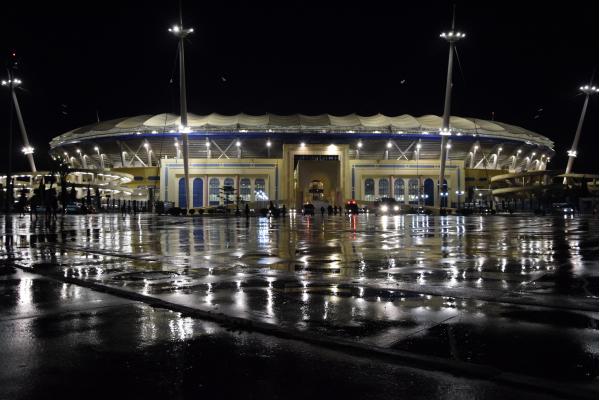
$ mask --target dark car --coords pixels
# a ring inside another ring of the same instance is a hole
[[[401,208],[394,198],[381,198],[375,202],[374,206],[376,210],[374,210],[376,215],[393,215],[401,213]]]
[[[571,215],[575,214],[575,209],[571,204],[567,203],[553,203],[551,212],[555,215]]]
[[[345,205],[346,212],[352,214],[357,214],[361,211],[356,201],[354,200],[349,200]]]
[[[315,209],[314,205],[310,203],[307,203],[302,206],[302,214],[305,215],[314,215]]]

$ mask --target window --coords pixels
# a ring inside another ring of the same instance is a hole
[[[247,202],[251,201],[251,184],[250,179],[246,178],[242,178],[240,181],[240,197],[242,201],[246,201]]]
[[[401,178],[397,178],[394,182],[394,197],[396,201],[404,201],[404,180]]]
[[[364,185],[364,199],[368,201],[374,201],[375,199],[375,187],[374,180],[370,178],[369,178],[365,180]]]
[[[269,199],[268,195],[265,190],[265,180],[262,178],[257,178],[259,179],[255,179],[255,200],[258,201],[262,201],[267,200]]]
[[[408,191],[409,203],[412,204],[417,204],[418,202],[419,188],[419,181],[414,178],[409,180],[408,185]]]
[[[233,201],[234,195],[234,179],[229,177],[224,179],[224,183],[223,192],[225,199],[225,204],[231,204],[235,201]]]
[[[209,182],[209,205],[219,205],[220,201],[219,190],[220,190],[219,185],[219,179],[217,178],[211,178]]]
[[[379,179],[379,189],[378,193],[380,198],[383,197],[389,197],[390,195],[389,180],[386,178],[383,178]]]
[[[178,186],[179,191],[178,196],[178,205],[180,208],[187,209],[187,195],[185,189],[185,178],[180,178],[178,183],[179,187]]]
[[[201,178],[195,178],[193,182],[193,207],[202,207],[203,205],[203,179]]]

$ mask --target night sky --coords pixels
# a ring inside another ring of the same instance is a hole
[[[196,28],[186,45],[189,111],[198,114],[216,112],[225,114],[246,113],[363,114],[442,114],[448,45],[437,35],[451,26],[452,2],[412,1],[343,3],[336,5],[284,2],[279,7],[251,1],[239,6],[229,1],[184,1],[184,25]],[[178,112],[178,75],[175,66],[177,41],[166,29],[177,21],[177,1],[126,1],[63,2],[13,1],[4,5],[0,22],[0,61],[8,65],[11,52],[16,51],[23,88],[18,94],[39,170],[48,166],[48,141],[62,132],[97,121],[133,115]],[[455,66],[452,115],[494,119],[536,131],[554,140],[557,153],[549,167],[563,170],[584,99],[577,89],[595,75],[594,84],[598,82],[598,1],[549,2],[457,1],[457,28],[467,32],[467,38],[458,45],[460,64]],[[598,172],[598,96],[592,99],[582,134],[575,172]],[[4,143],[8,143],[9,99],[6,89],[0,97],[0,130]],[[20,137],[15,123],[14,170],[27,170]],[[6,170],[8,150],[5,146],[0,157],[0,169]]]

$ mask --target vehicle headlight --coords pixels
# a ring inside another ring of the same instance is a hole
[[[388,206],[384,205],[380,207],[380,210],[383,212],[387,212],[388,210]]]
[[[398,207],[397,205],[393,207],[393,209],[394,211],[398,211],[399,209],[399,205]]]

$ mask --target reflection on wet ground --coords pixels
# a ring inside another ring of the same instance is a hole
[[[327,350],[298,341],[286,340],[250,332],[231,332],[214,323],[188,317],[180,313],[157,308],[31,274],[0,269],[0,342],[0,399],[7,399],[156,399],[208,398],[223,399],[235,398],[248,399],[380,399],[384,398],[437,399],[553,399],[546,395],[488,382],[462,378],[439,372],[425,371]]]
[[[517,216],[460,217],[398,216],[393,217],[355,216],[264,218],[180,218],[144,215],[122,217],[114,215],[67,216],[54,227],[13,217],[3,220],[4,257],[15,257],[19,263],[43,271],[129,290],[200,309],[357,341],[368,344],[495,366],[504,370],[565,380],[586,381],[598,379],[598,224],[596,218],[572,218]]]

